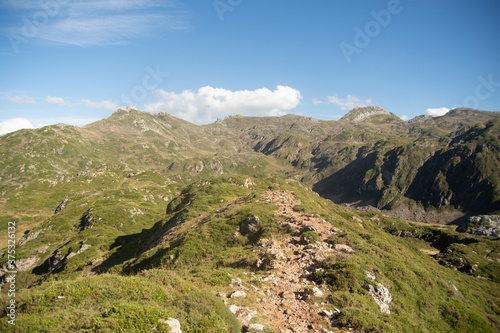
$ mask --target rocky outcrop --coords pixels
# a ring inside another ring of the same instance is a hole
[[[61,211],[65,209],[66,208],[69,201],[70,201],[68,196],[65,196],[63,200],[60,205],[56,208],[55,213],[56,214]]]
[[[257,231],[258,229],[259,221],[259,217],[254,215],[253,216],[246,218],[243,222],[240,227],[240,232],[242,235],[246,235],[251,234]]]
[[[101,220],[101,218],[99,217],[95,217],[94,214],[94,209],[92,208],[90,208],[81,219],[80,224],[80,230],[84,230],[93,228],[95,222]]]
[[[24,236],[19,240],[18,245],[23,245],[37,238],[38,238],[38,236],[44,232],[45,232],[46,229],[41,229],[34,232],[31,232]]]
[[[16,265],[16,269],[19,271],[28,271],[32,269],[36,266],[40,259],[40,257],[36,255],[26,258],[17,259],[15,263]]]
[[[376,287],[369,285],[369,292],[372,297],[374,300],[379,306],[382,313],[390,314],[389,304],[392,302],[392,296],[387,288],[383,285],[379,283],[378,282]]]
[[[456,231],[482,236],[487,236],[500,237],[500,215],[482,215],[480,216],[472,216],[468,218],[466,223],[458,227]]]

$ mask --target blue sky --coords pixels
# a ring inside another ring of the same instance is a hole
[[[454,107],[463,106],[493,111],[500,111],[500,3],[496,0],[369,0],[365,1],[337,0],[298,1],[226,0],[157,1],[153,0],[93,0],[85,1],[63,0],[0,0],[0,134],[22,127],[36,127],[60,122],[81,125],[110,116],[117,107],[130,105],[149,112],[165,111],[195,123],[207,123],[230,114],[239,114],[264,116],[291,113],[323,119],[337,120],[355,106],[379,105],[405,119],[427,113],[439,115]]]

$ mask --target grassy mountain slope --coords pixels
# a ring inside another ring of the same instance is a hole
[[[22,327],[38,327],[49,332],[78,330],[117,331],[124,330],[149,331],[160,318],[175,316],[185,328],[190,327],[195,331],[235,331],[235,316],[215,309],[225,308],[215,294],[222,292],[228,295],[239,288],[231,279],[239,278],[247,293],[244,299],[225,299],[231,305],[254,308],[257,313],[253,320],[277,331],[287,324],[279,318],[311,318],[310,324],[317,330],[331,327],[330,319],[316,315],[322,311],[338,311],[335,320],[339,328],[373,332],[441,332],[445,331],[492,332],[500,329],[498,295],[499,258],[498,239],[468,236],[451,231],[391,218],[379,213],[354,213],[321,198],[301,184],[276,178],[258,179],[240,175],[227,175],[204,178],[177,190],[168,202],[156,199],[169,186],[159,186],[164,178],[139,186],[140,176],[120,185],[121,190],[137,188],[124,195],[106,190],[107,195],[96,194],[93,198],[73,196],[66,208],[54,214],[41,227],[46,231],[19,247],[19,256],[40,255],[36,268],[18,274],[19,298],[18,321]],[[382,313],[368,290],[378,283],[385,285],[392,296],[390,315]],[[313,280],[319,285],[325,296],[309,296]],[[258,216],[258,223],[247,233],[243,227],[251,216]],[[282,304],[269,312],[270,301]],[[366,277],[367,270],[377,278],[375,282]],[[38,250],[50,243],[44,255]],[[146,187],[155,199],[144,195]],[[153,175],[144,175],[143,180],[154,179]],[[90,210],[93,220],[85,219]],[[85,244],[92,246],[79,253]],[[134,215],[139,209],[145,215]]]

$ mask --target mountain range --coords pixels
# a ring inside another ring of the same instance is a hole
[[[453,229],[478,216],[496,216],[500,211],[500,113],[458,108],[441,117],[419,116],[407,122],[380,107],[356,107],[338,121],[326,121],[294,115],[275,117],[229,116],[207,125],[195,125],[166,113],[152,114],[130,107],[117,109],[110,117],[80,128],[61,124],[0,136],[0,221],[3,274],[2,283],[8,286],[8,225],[16,222],[17,318],[21,332],[37,326],[42,331],[168,331],[164,319],[177,318],[183,331],[206,332],[269,331],[318,332],[355,330],[361,332],[493,332],[500,329],[499,291],[500,255],[498,238],[460,233]],[[8,329],[6,309],[0,327]],[[2,301],[10,301],[2,287]]]

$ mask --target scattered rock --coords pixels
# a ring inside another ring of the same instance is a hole
[[[486,236],[500,237],[500,215],[481,215],[479,216],[472,216],[468,218],[466,223],[460,226],[456,229],[457,231],[471,234],[475,235]]]
[[[220,292],[215,295],[218,297],[224,299],[228,298],[227,297],[226,293],[225,293]]]

